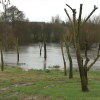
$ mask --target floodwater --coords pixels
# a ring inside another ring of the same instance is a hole
[[[47,43],[47,57],[45,61],[44,56],[44,49],[42,45],[42,53],[40,57],[40,52],[39,43],[36,44],[34,44],[26,46],[19,46],[19,64],[20,64],[19,66],[24,69],[26,70],[34,68],[32,69],[48,69],[48,67],[53,67],[51,66],[59,65],[61,70],[62,69],[64,68],[64,67],[62,55],[61,51],[60,44],[52,43]],[[3,50],[4,62],[5,64],[11,66],[16,66],[17,62],[17,56],[16,49],[10,49],[12,50],[4,51]],[[73,68],[78,68],[76,56],[75,51],[73,47],[71,47],[70,50],[73,62]],[[95,59],[97,51],[96,47],[95,49],[93,49],[89,51],[88,50],[88,55],[90,59],[89,65],[94,59]],[[69,62],[66,51],[66,49],[64,46],[64,52],[65,56],[64,54],[66,61],[66,65],[68,69],[69,66]],[[93,69],[100,69],[100,59],[99,59],[92,68]],[[81,51],[81,54],[84,60],[84,51]]]

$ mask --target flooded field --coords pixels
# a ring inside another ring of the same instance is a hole
[[[19,46],[19,58],[20,56],[19,61],[20,67],[21,67],[26,70],[34,68],[32,69],[47,69],[47,68],[52,66],[59,65],[61,70],[62,69],[64,68],[62,56],[61,51],[60,44],[52,43],[47,43],[47,58],[45,61],[44,56],[44,49],[42,46],[42,53],[40,57],[40,53],[39,44],[37,43],[38,44],[34,44],[26,46]],[[16,66],[17,62],[17,56],[16,49],[12,49],[8,51],[3,51],[4,57],[4,62],[6,65],[15,66]],[[71,56],[72,54],[73,66],[74,68],[78,68],[76,56],[74,48],[70,48]],[[88,51],[88,55],[90,59],[89,65],[94,59],[95,59],[97,51],[96,49],[91,49],[93,50]],[[69,62],[66,51],[66,49],[64,46],[64,50],[66,62],[67,68],[69,67]],[[93,69],[100,69],[100,58],[92,68]],[[84,51],[82,51],[81,54],[84,59]]]

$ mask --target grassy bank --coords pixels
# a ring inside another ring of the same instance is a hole
[[[74,78],[69,80],[68,75],[66,76],[65,77],[63,71],[57,70],[58,69],[48,70],[44,70],[46,71],[40,70],[32,70],[32,69],[28,71],[24,71],[20,68],[19,67],[15,67],[9,68],[7,66],[3,72],[0,71],[0,100],[100,100],[100,71],[91,71],[88,73],[89,83],[89,92],[85,93],[84,94],[81,90],[81,86],[80,81],[79,74],[78,70],[74,70]]]

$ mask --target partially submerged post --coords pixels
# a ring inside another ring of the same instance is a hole
[[[46,61],[47,55],[46,46],[46,42],[44,40],[44,70],[46,70]]]
[[[47,56],[46,45],[46,35],[44,33],[43,37],[44,49],[44,57],[46,60]]]
[[[17,53],[17,65],[19,62],[19,54],[18,43],[18,37],[17,39],[16,37],[14,42],[16,47]]]
[[[43,45],[40,41],[39,45],[40,51],[40,55],[41,57],[42,45]]]
[[[46,59],[47,56],[46,51],[46,42],[44,40],[44,58]]]

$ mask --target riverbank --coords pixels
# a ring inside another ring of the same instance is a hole
[[[46,70],[35,70],[31,69],[27,71],[25,71],[18,67],[5,67],[5,69],[2,73],[0,70],[0,100],[100,100],[100,71],[94,70],[89,71],[88,73],[89,83],[88,88],[89,86],[89,92],[85,93],[84,94],[81,90],[81,86],[80,81],[79,74],[78,70],[74,69],[73,74],[74,74],[74,78],[73,79],[69,79],[68,76],[70,75],[64,76],[64,72],[58,69]]]

